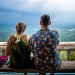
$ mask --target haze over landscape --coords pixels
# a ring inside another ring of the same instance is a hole
[[[40,29],[40,27],[39,23],[41,15],[45,14],[49,14],[51,18],[51,22],[52,22],[50,27],[51,29],[55,29],[59,32],[60,36],[60,41],[75,41],[75,33],[74,35],[75,31],[75,14],[74,16],[75,12],[75,0],[0,0],[0,36],[1,34],[0,39],[0,41],[7,41],[7,40],[10,35],[15,33],[15,25],[20,21],[22,21],[26,23],[27,25],[26,33],[27,35],[31,35],[39,29]]]

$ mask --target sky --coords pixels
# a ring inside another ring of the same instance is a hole
[[[28,24],[39,24],[40,19],[41,15],[45,14],[49,14],[51,18],[52,24],[63,24],[61,25],[70,24],[75,24],[75,0],[0,0],[0,24],[12,24],[16,23],[20,21],[23,21],[27,23]]]

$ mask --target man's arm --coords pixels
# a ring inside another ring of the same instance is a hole
[[[54,37],[56,41],[56,45],[60,44],[59,43],[59,34],[56,30],[54,31],[55,35]]]
[[[34,39],[33,41],[34,37],[32,35],[30,38],[30,51],[31,55],[30,53],[31,60],[32,59],[34,55],[33,56],[34,51],[33,53],[34,48],[33,50],[33,45]]]

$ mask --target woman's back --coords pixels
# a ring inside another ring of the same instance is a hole
[[[10,51],[10,67],[17,68],[25,68],[29,66],[30,58],[29,54],[30,56],[29,51],[27,45],[27,37],[28,36],[24,35],[18,40],[13,34],[11,37],[10,35],[10,49],[9,47]]]
[[[26,35],[24,35],[25,30],[26,28],[26,24],[23,22],[19,22],[16,26],[16,34],[15,35],[11,35],[7,43],[6,50],[6,55],[9,56],[10,54],[10,67],[15,68],[26,68],[30,67],[30,55],[27,44],[28,44],[28,40],[29,41]]]

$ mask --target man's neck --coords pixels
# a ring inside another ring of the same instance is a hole
[[[47,29],[49,27],[41,26],[41,29]]]
[[[48,28],[48,24],[47,26],[41,25],[41,29],[47,29]]]

